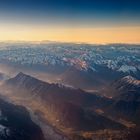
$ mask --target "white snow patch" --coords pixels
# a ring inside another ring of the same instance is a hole
[[[133,66],[123,65],[117,70],[125,73],[128,72],[126,73],[134,72],[134,74],[137,70],[136,67]]]

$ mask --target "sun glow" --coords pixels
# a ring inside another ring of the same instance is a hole
[[[56,26],[34,26],[28,25],[30,26],[16,25],[0,25],[0,40],[16,40],[35,41],[48,40],[53,41],[72,42],[77,42],[96,43],[140,43],[140,26],[124,27],[80,27]]]

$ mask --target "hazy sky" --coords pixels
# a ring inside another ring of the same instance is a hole
[[[74,42],[100,43],[140,43],[140,0],[0,0],[0,40],[31,40],[35,41],[46,40],[50,40]]]

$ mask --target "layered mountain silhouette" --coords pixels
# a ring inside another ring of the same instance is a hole
[[[92,88],[100,89],[102,87],[107,85],[115,80],[115,79],[120,78],[126,75],[125,73],[117,71],[114,71],[109,68],[102,65],[98,65],[94,64],[94,68],[96,69],[89,68],[85,71],[83,70],[77,69],[74,67],[69,67],[64,69],[66,70],[61,71],[61,73],[59,75],[60,81],[67,84],[72,85],[75,87],[79,87],[83,89],[94,89]],[[57,69],[57,66],[54,68]]]
[[[65,101],[76,104],[77,105],[88,106],[101,106],[99,107],[105,106],[108,104],[110,104],[111,100],[107,98],[103,97],[93,94],[91,94],[80,89],[76,89],[72,87],[70,87],[60,84],[52,84],[45,82],[44,82],[33,77],[25,74],[24,73],[20,73],[16,76],[6,81],[6,85],[9,85],[16,88],[16,89],[20,88],[21,90],[28,91],[28,95],[29,93],[32,97],[34,95],[37,97],[41,98],[44,102],[47,101],[55,100],[58,101]]]
[[[24,98],[33,97],[37,101],[41,103],[46,108],[48,113],[53,117],[55,121],[54,123],[56,123],[64,127],[65,128],[70,128],[73,130],[81,130],[86,131],[106,129],[120,129],[125,128],[123,125],[108,118],[102,115],[96,113],[95,110],[99,108],[105,108],[112,104],[112,100],[107,98],[103,97],[93,94],[88,93],[80,89],[77,89],[69,87],[59,84],[52,84],[44,82],[23,73],[20,73],[16,76],[6,81],[5,84],[13,89],[16,89],[16,93],[18,91],[19,96],[24,94]],[[49,116],[48,119],[49,121]]]
[[[83,131],[81,132],[104,130],[104,129],[111,130],[126,130],[126,125],[120,122],[121,119],[127,121],[124,123],[130,122],[134,123],[138,128],[134,128],[139,132],[140,121],[139,122],[140,110],[140,82],[135,78],[131,76],[126,76],[120,79],[113,82],[110,86],[113,95],[115,95],[111,98],[106,97],[97,95],[93,93],[92,94],[84,91],[85,90],[78,89],[64,85],[60,84],[48,83],[40,80],[24,73],[20,72],[19,74],[14,77],[10,79],[5,81],[4,86],[12,91],[13,96],[20,97],[26,99],[30,102],[34,102],[39,104],[38,110],[46,116],[47,121],[52,125],[65,132],[67,130],[71,132]],[[134,131],[132,129],[130,137],[133,137]],[[45,110],[41,109],[44,106]],[[126,137],[127,131],[125,135]]]

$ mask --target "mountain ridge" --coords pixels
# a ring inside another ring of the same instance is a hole
[[[120,129],[125,128],[123,125],[116,122],[107,118],[106,117],[96,113],[94,110],[94,108],[102,107],[106,106],[112,102],[110,99],[96,95],[88,93],[80,89],[73,89],[62,86],[60,86],[57,84],[50,84],[42,81],[30,76],[23,73],[19,73],[18,75],[5,82],[9,85],[13,85],[18,89],[22,90],[22,88],[26,88],[28,92],[27,93],[27,94],[31,94],[31,96],[35,94],[37,98],[34,98],[40,100],[42,105],[44,105],[49,113],[52,114],[56,121],[55,123],[63,125],[65,127],[70,127],[74,129],[75,130],[81,130],[85,131],[90,130],[97,130],[103,128]]]

